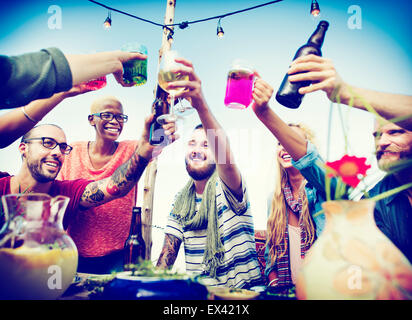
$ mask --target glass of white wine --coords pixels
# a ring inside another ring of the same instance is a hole
[[[163,114],[157,118],[158,123],[163,125],[167,122],[174,122],[178,120],[182,115],[182,113],[189,109],[191,109],[186,106],[184,107],[180,98],[179,97],[180,107],[175,108],[175,95],[185,90],[182,88],[176,88],[168,89],[167,87],[168,83],[180,80],[187,80],[189,79],[188,75],[181,74],[177,72],[172,72],[172,70],[179,68],[179,64],[174,60],[178,57],[178,52],[175,50],[168,50],[163,52],[159,67],[158,78],[158,83],[161,88],[169,94],[170,98],[170,110],[168,114]]]

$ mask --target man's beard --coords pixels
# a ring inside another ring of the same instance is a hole
[[[27,161],[27,165],[30,172],[32,176],[37,182],[44,183],[49,182],[55,180],[59,171],[58,171],[54,174],[48,174],[43,173],[41,169],[42,164],[41,160],[39,163],[32,163],[29,161]]]
[[[378,150],[376,154],[379,169],[383,170],[384,171],[399,171],[405,168],[405,167],[409,167],[411,166],[412,156],[412,150],[402,151],[387,149],[386,150]],[[382,155],[383,155],[384,151],[387,151],[397,153],[399,155],[397,160],[385,159],[381,159]]]
[[[193,180],[198,181],[207,179],[213,174],[216,169],[216,164],[214,163],[208,163],[205,167],[197,169],[193,168],[189,163],[187,159],[185,159],[186,167],[186,169],[189,175]]]

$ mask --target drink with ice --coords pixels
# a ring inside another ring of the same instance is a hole
[[[228,107],[239,109],[245,109],[251,104],[252,100],[252,94],[254,82],[254,75],[252,70],[248,68],[233,68],[229,71],[227,81],[226,93],[225,95],[224,104]]]
[[[125,84],[132,84],[135,86],[139,86],[145,84],[147,81],[147,60],[134,59],[123,63],[124,72],[123,76]],[[138,52],[142,54],[147,55],[147,50],[146,46],[136,43],[128,43],[121,47],[122,51],[134,52]]]

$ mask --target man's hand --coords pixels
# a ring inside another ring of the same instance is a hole
[[[201,81],[194,71],[193,64],[189,61],[183,58],[177,58],[174,60],[182,66],[178,69],[172,70],[173,73],[179,73],[184,75],[188,75],[189,80],[181,80],[168,83],[168,89],[175,88],[184,88],[184,91],[175,95],[175,99],[179,98],[183,98],[188,100],[196,110],[197,109],[202,106],[205,106],[205,102],[202,91],[201,85]]]
[[[338,92],[341,100],[347,97],[346,86],[334,67],[333,62],[329,59],[313,55],[308,55],[300,57],[293,61],[288,72],[290,82],[306,81],[310,81],[313,83],[309,86],[300,88],[299,93],[304,94],[313,92],[319,90],[323,90],[331,101],[336,102]]]

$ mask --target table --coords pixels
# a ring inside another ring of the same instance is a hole
[[[73,283],[58,300],[91,300],[112,299],[139,300],[136,296],[136,291],[138,294],[138,285],[133,282],[119,282],[114,284],[115,275],[105,275],[78,273]],[[255,297],[251,294],[252,291],[240,289],[218,288],[209,288],[192,281],[187,288],[190,294],[187,296],[185,291],[181,291],[182,296],[197,300],[229,300],[234,299],[239,300],[251,298],[255,300],[296,300],[294,288],[267,288],[263,286],[255,288],[260,293]],[[145,292],[150,291],[150,287],[157,295],[152,296],[142,294],[141,300],[150,299],[169,299],[169,294],[175,294],[171,300],[176,299],[180,300],[175,291],[182,290],[182,285],[185,286],[185,281],[181,282],[165,282],[162,284],[163,292],[156,291],[159,285],[155,282],[151,283],[145,283]],[[105,295],[105,291],[111,291],[111,294]],[[229,291],[236,291],[231,295]],[[235,294],[238,289],[239,295]]]

